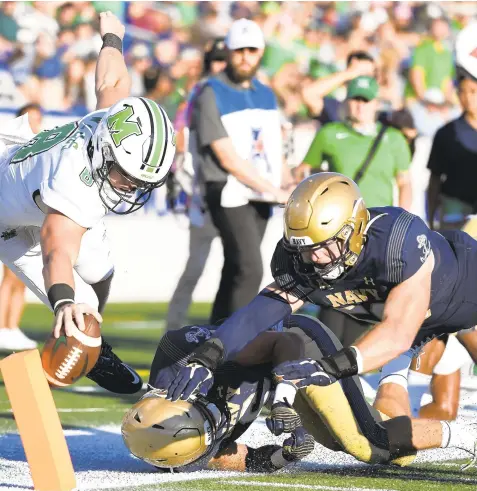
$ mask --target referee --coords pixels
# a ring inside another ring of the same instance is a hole
[[[262,84],[254,77],[259,67],[265,46],[263,34],[258,25],[252,21],[241,19],[233,23],[226,37],[227,59],[226,69],[214,77],[209,78],[197,99],[193,109],[191,128],[191,149],[195,149],[200,179],[204,190],[204,198],[222,241],[224,253],[224,262],[220,284],[213,307],[211,317],[212,323],[224,318],[253,299],[259,289],[263,274],[260,246],[271,211],[272,203],[286,203],[289,193],[282,189],[282,172],[286,168],[282,156],[282,141],[280,120],[276,99],[270,88]],[[288,171],[285,179],[291,183],[292,179]]]

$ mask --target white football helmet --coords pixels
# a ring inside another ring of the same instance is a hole
[[[171,122],[163,109],[152,100],[141,97],[128,97],[114,104],[101,119],[92,137],[90,151],[94,179],[98,183],[101,200],[109,210],[119,214],[131,213],[142,207],[149,199],[153,190],[165,183],[172,164],[175,152],[175,135]],[[110,177],[113,170],[113,175],[120,176],[122,182],[127,182],[127,186],[115,186]],[[119,206],[123,204],[130,205],[127,207]]]
[[[459,32],[456,38],[455,53],[457,73],[458,77],[470,77],[477,81],[477,23],[471,23]]]

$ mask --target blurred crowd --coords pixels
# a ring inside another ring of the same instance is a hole
[[[259,77],[274,88],[286,117],[294,122],[313,118],[312,102],[306,98],[306,88],[316,80],[346,70],[346,61],[350,52],[360,50],[367,52],[375,59],[380,90],[380,104],[382,111],[416,103],[416,118],[423,131],[432,132],[437,121],[450,119],[457,104],[453,83],[452,42],[455,34],[472,20],[477,8],[474,2],[391,2],[387,1],[315,2],[104,2],[54,2],[2,2],[0,16],[0,107],[18,108],[27,103],[37,103],[45,110],[72,112],[79,116],[94,109],[94,79],[95,61],[101,45],[98,29],[98,12],[105,9],[112,10],[126,23],[125,54],[133,80],[133,95],[148,95],[163,105],[171,118],[201,75],[204,46],[214,37],[224,36],[233,19],[244,17],[255,20],[263,29],[267,44]],[[420,83],[419,74],[413,73],[413,63],[426,71],[427,85]],[[338,99],[344,99],[346,89],[336,86],[330,95]]]

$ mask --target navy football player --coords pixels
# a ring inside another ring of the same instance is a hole
[[[293,406],[287,402],[277,404],[281,382],[277,386],[272,379],[272,365],[297,357],[311,357],[319,359],[334,353],[343,347],[332,332],[316,319],[300,315],[291,315],[284,323],[282,332],[263,332],[231,361],[216,369],[214,385],[206,396],[191,396],[188,401],[178,400],[178,394],[171,393],[172,400],[165,398],[165,392],[156,389],[165,373],[177,373],[188,361],[194,349],[208,340],[214,334],[211,326],[188,326],[178,331],[168,332],[161,340],[152,365],[149,383],[151,389],[124,417],[122,429],[125,444],[134,455],[159,468],[187,471],[205,469],[270,472],[303,458],[313,449],[313,440],[303,428],[310,432],[317,442],[335,451],[343,451],[366,463],[393,463],[399,465],[408,465],[413,461],[418,449],[458,446],[472,452],[475,440],[468,424],[454,424],[447,433],[443,432],[439,421],[411,420],[412,435],[401,435],[402,425],[399,418],[391,420],[368,404],[363,394],[358,377],[354,376],[326,387],[310,386],[298,392]],[[286,431],[292,433],[282,446],[268,445],[256,449],[235,442],[257,417],[268,399],[274,409],[266,420],[268,428],[276,435]],[[403,438],[412,438],[413,448],[403,445]]]
[[[413,356],[421,346],[436,336],[472,327],[477,323],[477,274],[477,242],[463,231],[447,231],[440,234],[430,230],[420,218],[396,207],[366,208],[358,187],[351,179],[336,173],[322,173],[311,176],[298,185],[286,205],[284,219],[284,235],[277,245],[271,265],[274,282],[266,288],[247,306],[239,310],[223,323],[211,338],[198,349],[174,379],[164,377],[161,388],[181,393],[184,400],[197,389],[207,392],[213,381],[212,373],[218,365],[232,358],[261,332],[268,329],[308,302],[337,309],[358,319],[375,324],[374,328],[359,339],[354,346],[342,349],[318,362],[314,358],[285,363],[275,369],[275,374],[285,380],[293,380],[296,387],[331,384],[337,380],[379,368],[403,354],[397,372],[383,378],[388,382],[396,382],[406,375]],[[409,413],[407,389],[397,383],[386,383],[382,381],[381,400],[384,408],[388,397],[397,408],[395,416]],[[401,398],[402,404],[394,404]]]
[[[271,395],[272,383],[271,365],[290,358],[303,356],[302,344],[294,333],[267,332],[260,336],[230,362],[226,363],[217,370],[214,384],[207,396],[193,396],[187,401],[166,399],[164,392],[156,389],[159,375],[164,368],[175,374],[185,365],[193,350],[212,336],[215,326],[187,326],[179,330],[167,332],[160,341],[152,364],[149,385],[151,389],[124,417],[122,428],[124,441],[131,453],[156,467],[184,471],[200,470],[204,468],[262,472],[277,470],[308,455],[314,449],[314,440],[302,426],[296,413],[293,430],[282,446],[266,445],[256,449],[235,443],[258,416]]]

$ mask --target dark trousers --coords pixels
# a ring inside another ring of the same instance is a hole
[[[370,325],[357,320],[332,308],[321,308],[320,312],[318,316],[321,322],[323,322],[333,333],[338,339],[344,347],[348,347],[351,345],[362,335],[369,329]]]
[[[231,208],[225,208],[220,205],[221,193],[225,183],[207,183],[205,198],[212,217],[213,222],[218,231],[221,238],[224,252],[224,261],[220,283],[211,314],[211,323],[215,323],[229,316],[238,309],[246,305],[255,297],[258,292],[263,275],[263,268],[260,247],[271,212],[271,205],[265,203],[251,202],[243,206]]]

